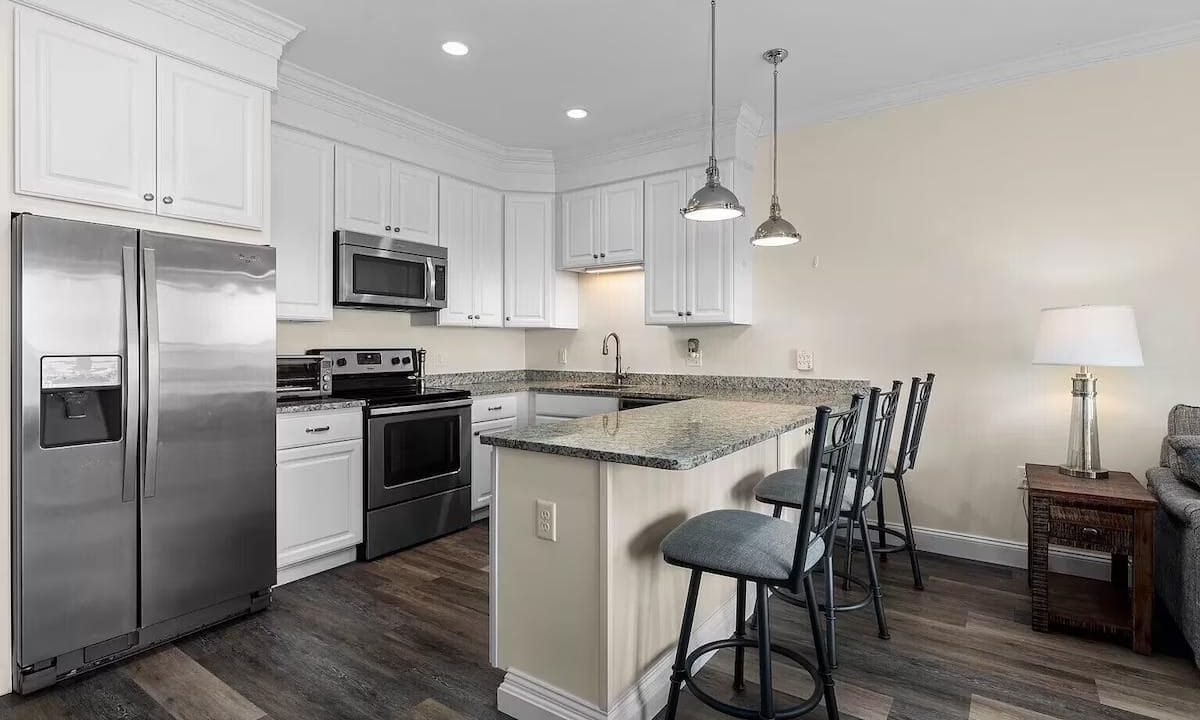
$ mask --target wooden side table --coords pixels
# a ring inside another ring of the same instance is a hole
[[[1140,654],[1151,654],[1153,595],[1153,518],[1157,501],[1130,473],[1112,472],[1107,480],[1080,479],[1060,474],[1055,466],[1026,464],[1029,502],[1029,561],[1034,631],[1048,632],[1052,625],[1110,634],[1131,639],[1133,649]],[[1112,557],[1111,582],[1106,582],[1048,572],[1048,546],[1053,544],[1107,553]],[[1133,587],[1129,589],[1128,570],[1130,558],[1133,564]]]

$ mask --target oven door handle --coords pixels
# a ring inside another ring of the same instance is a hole
[[[449,401],[419,405],[372,409],[369,413],[370,417],[377,417],[416,413],[427,411],[451,408],[468,407],[473,403],[468,397],[467,399]]]

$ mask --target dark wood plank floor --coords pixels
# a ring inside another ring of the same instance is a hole
[[[495,710],[495,690],[503,674],[487,665],[487,527],[478,524],[467,531],[372,563],[357,563],[279,588],[269,611],[211,630],[30,697],[0,698],[0,719],[294,720],[405,718],[448,720],[503,717]],[[1062,635],[1037,635],[1029,629],[1029,605],[1023,572],[934,556],[926,556],[927,591],[912,591],[906,563],[894,560],[883,567],[892,639],[878,640],[870,612],[847,613],[840,622],[841,664],[837,677],[843,716],[860,720],[1120,720],[1200,718],[1200,672],[1186,659],[1161,655],[1145,658],[1116,645]],[[777,639],[811,651],[805,618],[792,606],[772,603]],[[731,659],[722,652],[701,673],[707,689],[730,700]],[[776,683],[780,702],[808,692],[807,677],[776,662]],[[695,720],[721,717],[685,695],[680,717]],[[751,683],[738,702],[753,703],[755,657],[747,656]]]

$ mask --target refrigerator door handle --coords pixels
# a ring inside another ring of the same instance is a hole
[[[147,498],[155,497],[156,492],[159,422],[159,380],[160,368],[159,345],[159,321],[155,251],[146,247],[143,251],[143,274],[145,309],[146,363],[146,411],[145,426],[146,430],[144,480],[143,496]]]
[[[136,499],[139,461],[140,418],[141,414],[140,393],[141,380],[139,318],[139,285],[137,247],[125,246],[122,250],[122,261],[125,337],[124,378],[126,392],[124,437],[125,441],[122,493],[122,502],[130,502]]]

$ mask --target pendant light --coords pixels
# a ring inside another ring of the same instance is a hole
[[[716,82],[716,0],[711,0],[711,103],[710,156],[706,173],[707,179],[705,185],[695,192],[681,212],[684,218],[697,221],[719,221],[737,218],[745,215],[745,210],[733,192],[721,185],[715,150]]]
[[[782,218],[777,193],[778,132],[778,65],[788,57],[787,49],[777,48],[765,52],[762,57],[774,66],[773,77],[773,107],[774,117],[772,143],[772,193],[769,217],[757,229],[751,240],[752,244],[758,246],[782,246],[798,243],[801,239],[801,235],[790,222]]]

